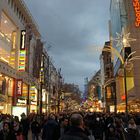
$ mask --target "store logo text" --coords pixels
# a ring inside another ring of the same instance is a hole
[[[135,12],[136,19],[135,24],[136,27],[140,27],[140,4],[139,0],[133,0],[133,4]]]

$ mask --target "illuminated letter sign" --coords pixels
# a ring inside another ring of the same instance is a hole
[[[22,96],[22,80],[17,80],[17,96]]]
[[[26,57],[26,49],[25,44],[26,32],[27,31],[23,30],[21,32],[21,40],[20,47],[19,60],[19,71],[25,71]]]
[[[135,21],[135,25],[136,27],[140,27],[140,4],[139,0],[133,0],[133,5],[135,13],[136,18]]]
[[[26,32],[27,31],[23,30],[21,32],[21,37],[20,46],[20,50],[25,50],[25,42],[26,36]]]

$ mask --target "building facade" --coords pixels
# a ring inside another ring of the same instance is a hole
[[[130,33],[130,38],[133,38],[137,40],[133,42],[129,42],[131,46],[127,46],[125,49],[124,46],[119,46],[117,47],[116,43],[113,39],[112,43],[112,47],[114,47],[122,56],[124,61],[125,61],[130,53],[136,51],[135,55],[132,56],[132,58],[140,55],[140,22],[139,18],[140,8],[140,1],[138,0],[121,0],[115,1],[117,0],[111,0],[110,10],[111,16],[111,24],[112,38],[117,38],[116,32],[120,34],[122,34],[121,33],[123,29],[125,33]],[[135,61],[131,61],[130,65],[126,65],[126,79],[128,106],[128,110],[131,111],[140,111],[139,109],[140,103],[140,97],[139,93],[140,87],[140,81],[139,83],[140,77],[140,61],[138,60],[133,60]],[[125,99],[126,101],[125,93],[124,77],[125,78],[123,71],[123,67],[124,67],[121,63],[121,62],[117,56],[115,56],[114,61],[114,74],[116,78],[116,82],[117,100],[117,107],[118,111],[125,111]],[[123,56],[122,53],[123,49],[125,50],[125,54]]]
[[[41,37],[37,26],[35,22],[23,1],[19,0],[0,0],[0,112],[5,113],[11,114],[18,115],[24,112],[27,114],[29,111],[37,112],[37,97],[39,93],[38,71],[34,72],[35,58],[36,60],[35,54],[36,48],[40,48],[39,55],[41,52],[42,45],[38,43],[40,38]],[[29,106],[31,101],[33,104],[33,106]],[[35,98],[32,100],[34,101],[28,100],[31,98]],[[39,64],[40,62],[38,59],[37,61]]]
[[[104,98],[105,101],[104,101],[106,109],[106,112],[110,112],[110,111],[114,112],[115,106],[115,81],[113,71],[112,52],[111,54],[111,45],[110,41],[106,42],[105,43],[105,44],[103,48],[102,53],[100,56],[100,62],[101,66],[100,64],[101,70],[101,79],[102,91],[104,95],[102,96],[106,96]]]

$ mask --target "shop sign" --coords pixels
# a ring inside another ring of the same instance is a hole
[[[20,50],[19,59],[19,71],[25,71],[26,57],[26,50]]]
[[[37,105],[37,102],[35,101],[31,101],[31,105]]]
[[[20,50],[25,50],[25,44],[26,34],[26,30],[21,30],[21,34],[20,45]]]
[[[135,25],[136,27],[140,27],[140,4],[139,0],[133,0],[133,5],[136,19],[135,20]]]
[[[17,80],[17,96],[22,96],[22,84],[23,86],[22,80]]]
[[[18,99],[17,102],[19,104],[26,104],[28,102],[25,100]]]
[[[25,71],[26,57],[26,49],[25,44],[26,34],[26,30],[21,30],[21,34],[20,47],[19,60],[19,71]]]

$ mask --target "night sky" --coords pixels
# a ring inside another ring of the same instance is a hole
[[[40,31],[42,35],[42,40],[46,42],[46,48],[48,48],[48,52],[51,57],[54,64],[57,69],[61,68],[64,79],[65,82],[70,83],[74,83],[78,85],[83,92],[84,86],[84,78],[89,77],[89,80],[95,72],[99,70],[100,64],[99,57],[101,52],[101,48],[103,47],[105,41],[108,41],[109,36],[108,21],[110,19],[109,8],[110,4],[110,0],[24,0],[37,23],[39,27]]]

